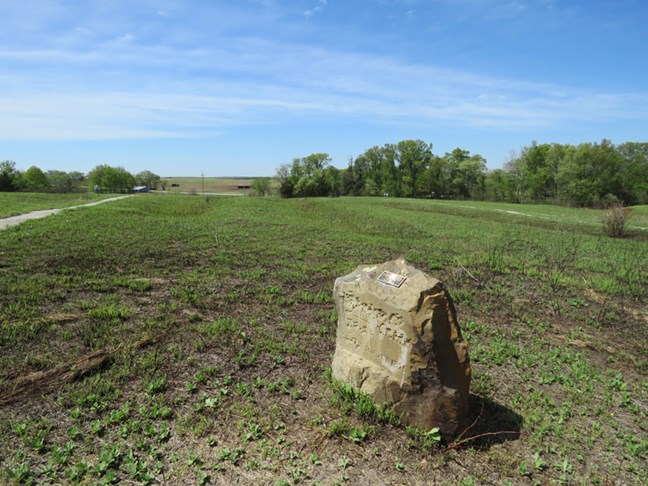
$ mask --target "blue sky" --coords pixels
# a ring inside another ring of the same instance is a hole
[[[643,0],[235,0],[0,0],[0,160],[15,160],[17,167],[88,171],[101,162],[121,166],[134,173],[147,169],[164,176],[249,176],[272,175],[280,164],[316,152],[327,152],[339,168],[371,146],[417,138],[433,144],[433,152],[440,155],[458,147],[483,155],[491,169],[503,166],[512,152],[534,141],[577,144],[609,138],[615,143],[648,140],[648,3]]]

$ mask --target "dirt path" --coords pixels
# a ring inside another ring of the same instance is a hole
[[[128,195],[126,196],[122,196],[105,199],[99,201],[81,205],[52,209],[35,211],[28,213],[2,219],[0,219],[0,230],[8,227],[17,225],[27,220],[43,218],[48,216],[53,215],[65,210],[74,209],[98,205],[104,203],[122,199],[133,196]]]

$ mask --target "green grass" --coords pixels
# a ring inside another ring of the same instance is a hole
[[[112,195],[90,193],[70,194],[32,193],[14,193],[0,192],[0,218],[4,218],[26,213],[39,210],[61,208],[85,204],[110,197]]]
[[[599,229],[601,225],[601,221],[605,211],[600,209],[574,208],[551,205],[527,204],[518,204],[495,202],[471,201],[451,201],[431,200],[425,202],[428,207],[444,208],[457,212],[464,211],[468,214],[477,212],[490,213],[497,213],[511,220],[533,220],[550,224],[566,224],[576,226],[582,226]],[[637,230],[641,229],[648,230],[648,206],[633,206],[629,228]]]
[[[644,229],[648,229],[648,205],[643,205],[641,206],[636,206],[632,207],[632,215],[630,220],[631,226],[640,226],[644,228]]]
[[[648,240],[646,232],[632,227],[628,238],[612,239],[603,234],[594,211],[538,206],[358,198],[298,200],[150,195],[65,213],[0,231],[0,398],[25,374],[55,367],[97,349],[114,349],[114,355],[99,371],[51,390],[37,391],[26,399],[0,407],[0,483],[57,483],[106,484],[114,481],[225,484],[234,480],[263,484],[427,484],[553,484],[644,484],[648,387],[647,332]],[[452,292],[473,365],[471,418],[479,421],[463,438],[482,436],[458,445],[442,444],[434,432],[410,429],[362,395],[331,381],[329,368],[335,344],[336,316],[331,296],[334,279],[353,270],[358,264],[380,262],[400,256],[444,281]],[[151,344],[139,345],[146,336],[154,338]],[[641,221],[645,206],[634,211]]]

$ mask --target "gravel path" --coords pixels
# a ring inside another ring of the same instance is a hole
[[[28,213],[2,219],[0,219],[0,230],[8,227],[17,225],[27,220],[43,218],[48,216],[53,215],[65,210],[74,209],[85,207],[94,206],[104,203],[122,199],[133,196],[128,195],[126,196],[122,196],[104,199],[103,200],[86,204],[61,208],[52,209],[35,211]]]

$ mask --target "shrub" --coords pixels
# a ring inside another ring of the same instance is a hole
[[[631,208],[623,207],[623,205],[619,203],[613,203],[605,212],[603,218],[603,228],[606,234],[611,237],[621,237],[625,235],[628,222],[631,216],[632,210]]]

